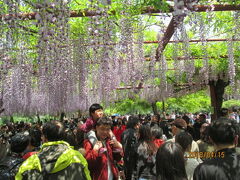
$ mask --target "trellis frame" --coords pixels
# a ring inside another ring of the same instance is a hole
[[[156,59],[159,59],[168,43],[171,43],[175,41],[170,41],[170,40],[176,29],[176,26],[181,23],[184,19],[184,17],[181,18],[181,21],[175,21],[176,17],[172,17],[172,18],[164,34],[164,35],[160,41],[148,41],[144,42],[145,44],[154,43],[158,43],[159,45],[156,50]],[[195,5],[193,8],[195,12],[205,12],[206,10],[217,11],[239,11],[240,9],[240,5],[221,5],[217,4],[212,6],[208,5]],[[22,20],[31,20],[35,19],[36,12],[32,12],[30,13],[12,14],[8,14],[0,16],[0,18],[6,21],[6,20],[10,20],[17,17]],[[214,108],[214,118],[217,118],[219,109],[219,107],[217,107],[218,101],[216,95],[217,97],[216,87],[213,83],[209,83],[210,88],[211,100],[212,105]],[[71,11],[70,13],[70,17],[81,17],[94,16],[98,16],[102,15],[100,11],[99,13],[95,11],[86,10],[84,11]],[[142,9],[141,14],[163,13],[165,13],[157,9],[150,7],[149,7]],[[206,42],[219,41],[229,41],[226,39],[206,39]],[[169,6],[169,12],[173,12],[174,11],[172,6]],[[199,42],[202,40],[191,40],[188,42]],[[132,87],[127,87],[125,88],[119,88],[119,90],[121,89],[125,89],[134,88]],[[114,11],[108,12],[113,15],[117,12]],[[239,41],[239,39],[234,39],[231,41]],[[135,87],[135,88],[139,89],[144,87]],[[220,58],[227,58],[227,56],[223,57]],[[180,42],[182,41],[177,41]],[[184,58],[179,58],[182,59]]]

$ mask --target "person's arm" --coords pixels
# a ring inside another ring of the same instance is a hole
[[[112,150],[114,154],[113,156],[114,160],[118,162],[122,160],[123,154],[122,144],[115,139],[114,139],[110,141],[110,145],[112,146]]]
[[[99,149],[103,147],[102,143],[99,141],[98,140],[94,146],[93,146],[89,140],[85,140],[84,143],[84,148],[86,151],[85,157],[88,162],[89,169],[93,169],[96,168],[96,164],[99,164],[96,162],[100,159],[97,158],[100,158],[99,151]]]
[[[96,136],[96,133],[92,130],[91,130],[87,133],[87,137],[89,141],[90,141],[93,146],[95,145],[98,140]]]
[[[80,128],[79,126],[80,130],[86,133],[92,129],[93,127],[93,120],[91,119],[87,119],[85,123],[81,125],[80,124]]]
[[[113,140],[115,139],[116,141],[116,137],[112,130],[111,129],[109,133],[109,137],[112,141]]]

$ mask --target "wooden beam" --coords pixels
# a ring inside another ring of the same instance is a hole
[[[216,4],[214,5],[195,5],[193,8],[195,12],[204,12],[208,10],[209,11],[235,11],[240,10],[240,5],[230,5]],[[0,19],[5,20],[12,20],[10,19],[18,18],[22,20],[34,20],[37,13],[35,12],[27,12],[29,13],[10,14],[0,15]],[[70,17],[83,17],[100,16],[104,13],[93,10],[83,10],[81,11],[70,11]],[[150,7],[146,7],[145,9],[144,7],[141,13],[142,14],[163,13],[166,13],[161,10]],[[110,11],[109,13],[110,15],[114,15],[117,13],[114,11]],[[169,12],[173,12],[173,7],[171,6],[169,6]]]
[[[206,42],[217,42],[232,41],[240,41],[240,39],[229,39],[223,38],[221,39],[207,39],[203,41]],[[144,44],[156,44],[161,43],[161,41],[144,41]],[[202,40],[198,39],[193,39],[191,40],[187,41],[189,42],[202,42]],[[182,43],[186,41],[184,41],[178,40],[180,41],[170,41],[167,43]]]
[[[0,18],[3,18],[1,19],[6,21],[9,20],[16,18],[18,18],[22,20],[34,20],[37,13],[38,12],[30,12],[28,13],[11,14],[9,14],[1,15]],[[101,12],[96,11],[92,10],[86,10],[82,11],[70,11],[70,17],[85,17],[100,16],[104,14]],[[111,11],[110,14],[116,14],[115,11]]]
[[[205,42],[214,42],[229,41],[240,41],[240,39],[207,39],[203,42],[207,41]],[[89,44],[85,44],[85,46],[103,46],[101,45],[112,46],[119,44],[117,43],[108,43],[102,44],[93,43]],[[145,41],[142,43],[147,44],[161,44],[159,43],[163,44],[164,39],[160,41]],[[194,42],[199,43],[197,42],[202,42],[202,40],[198,39],[194,39],[192,40],[187,41],[190,42]],[[168,43],[183,43],[186,41],[170,41],[169,39]],[[169,33],[167,36],[170,36],[171,35],[170,32],[170,29],[169,32],[166,33]],[[132,42],[135,44],[141,44],[138,42]],[[75,41],[79,41],[77,40],[72,40]]]
[[[139,89],[150,88],[154,88],[158,86],[154,86],[152,85],[150,86],[134,86],[136,87],[131,86],[117,87],[116,86],[115,90],[124,90],[135,89]]]
[[[177,91],[173,92],[173,94],[169,97],[176,97],[174,98],[180,97],[184,95],[194,93],[204,89],[207,87],[207,84],[202,84],[201,86],[197,86],[193,88],[192,87],[188,87],[180,89]]]
[[[156,86],[135,86],[137,87],[129,86],[125,86],[123,87],[117,87],[114,89],[119,90],[123,90],[134,89],[138,89],[151,88],[158,87]],[[207,85],[206,83],[199,83],[201,84],[197,83],[193,82],[194,83],[188,83],[178,84],[174,84],[174,87],[179,87],[184,89],[184,88],[188,87],[192,87],[194,85],[208,86]]]
[[[206,10],[211,11],[236,11],[240,10],[240,4],[236,5],[218,4],[220,5],[198,5],[194,6],[195,10],[195,12],[205,12]]]
[[[225,39],[207,39],[203,41],[206,42],[204,41],[208,42],[217,42],[232,41],[240,41],[240,39],[229,39],[223,38]],[[86,44],[86,46],[103,46],[101,45],[111,46],[111,45],[113,46],[119,44],[117,43],[108,43],[102,44],[92,43],[90,44]],[[163,43],[162,40],[160,41],[145,41],[142,43],[147,44],[158,44]],[[198,43],[199,42],[203,42],[202,40],[198,39],[193,39],[188,41],[189,42],[194,42]],[[180,41],[182,40],[177,41],[169,40],[168,43],[183,43],[186,41]],[[135,44],[139,44],[141,43],[135,42],[133,43]],[[79,41],[77,40],[72,40],[75,41]],[[170,37],[170,34],[169,35]]]
[[[229,39],[231,40],[227,39],[207,39],[204,41],[209,42],[216,42],[233,41],[240,41],[240,39]],[[15,51],[24,50],[33,50],[37,48],[35,47],[31,47],[33,48],[1,48],[0,50],[11,50]],[[117,43],[111,43],[99,44],[93,43],[91,44],[86,44],[83,46],[103,46],[101,45],[109,46],[113,46],[119,44]],[[142,43],[147,44],[158,44],[162,42],[160,41],[145,41]],[[190,42],[194,42],[199,43],[197,42],[202,42],[202,40],[197,39],[193,40],[195,39],[191,40],[188,41]],[[167,43],[182,43],[185,41],[170,41]],[[67,45],[63,45],[58,48],[63,48],[69,46]],[[140,43],[134,42],[134,44],[138,44]],[[77,40],[71,40],[74,41],[79,41]],[[183,57],[183,58],[187,59],[184,57]],[[34,33],[36,33],[35,31]],[[201,58],[200,56],[199,58]],[[195,59],[194,57],[193,59]],[[147,58],[146,60],[148,60]]]
[[[196,56],[188,57],[182,56],[176,57],[177,60],[195,60],[204,59],[204,57]],[[217,59],[221,58],[219,59],[225,59],[230,57],[227,55],[220,55],[218,56],[209,56],[206,58],[211,59]],[[151,61],[151,58],[149,57],[145,57],[146,62],[147,61]],[[166,58],[167,61],[174,60],[173,58]],[[239,57],[237,54],[235,57]]]

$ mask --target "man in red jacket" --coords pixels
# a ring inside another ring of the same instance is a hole
[[[98,119],[96,126],[96,136],[98,141],[96,142],[94,146],[93,146],[91,142],[87,139],[84,141],[84,147],[86,151],[86,155],[85,156],[88,162],[90,173],[93,180],[118,180],[119,174],[119,172],[116,166],[116,163],[120,161],[123,156],[123,153],[122,146],[116,139],[110,140],[110,136],[112,121],[109,119],[105,117]]]

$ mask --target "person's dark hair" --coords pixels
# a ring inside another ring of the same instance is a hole
[[[193,140],[192,136],[187,132],[182,132],[178,133],[175,137],[175,142],[181,145],[182,148],[184,152],[186,151],[189,146],[190,145],[192,144],[192,140]]]
[[[204,123],[204,125],[203,123],[200,129],[200,136],[201,140],[205,142],[210,144],[209,137],[209,131],[210,125],[208,123]]]
[[[117,118],[117,125],[119,126],[123,125],[123,120],[121,118]]]
[[[157,179],[160,180],[187,180],[186,170],[185,169],[185,165],[184,154],[180,145],[176,143],[170,141],[163,144],[158,150],[156,157],[156,165]]]
[[[157,139],[161,139],[163,134],[163,132],[162,128],[158,127],[152,127],[151,129],[152,137],[155,137]]]
[[[103,111],[103,107],[99,104],[95,103],[96,104],[92,104],[89,109],[89,114],[91,117],[91,114],[95,112],[97,110],[102,109]]]
[[[200,123],[206,123],[206,118],[207,118],[205,114],[201,114],[199,115]]]
[[[19,133],[15,135],[11,138],[11,151],[15,153],[21,153],[26,149],[29,144],[30,140],[30,137],[21,133]]]
[[[30,144],[35,147],[39,147],[41,144],[41,130],[36,126],[34,127],[32,127],[29,131],[30,140]]]
[[[238,145],[236,146],[240,147],[240,123],[237,123],[238,129],[239,129],[238,134],[238,138],[239,136],[238,141]]]
[[[151,121],[151,115],[149,114],[147,114],[144,119],[145,122],[147,122]]]
[[[152,136],[150,127],[147,125],[142,125],[139,129],[139,140],[138,138],[139,143],[143,143],[145,142],[148,146],[148,154],[151,155],[155,153],[156,153],[157,149],[157,148],[153,142],[152,140]]]
[[[130,116],[126,125],[127,128],[134,128],[139,122],[139,118],[136,116]]]
[[[59,121],[53,120],[49,122],[48,122],[43,125],[42,131],[43,135],[47,138],[48,141],[56,141],[63,140],[65,132],[65,128],[63,124]]]
[[[78,148],[83,148],[84,146],[84,131],[82,131],[82,130],[78,128],[76,135],[77,147]]]
[[[220,121],[216,120],[210,125],[209,130],[209,135],[213,142],[218,145],[219,144],[225,144],[223,145],[233,144],[236,136],[239,135],[239,126],[238,126],[236,121],[232,120],[223,121],[219,120]]]
[[[127,121],[126,117],[123,117],[122,120],[122,124],[125,125],[126,125]]]
[[[64,140],[69,143],[69,144],[75,148],[77,148],[77,144],[76,137],[72,130],[70,129],[66,129],[65,134]]]
[[[205,119],[206,119],[206,115],[204,114],[200,114],[199,117],[201,117]]]
[[[228,115],[228,109],[226,108],[222,108],[220,111],[220,116],[225,117]]]
[[[105,125],[113,126],[112,125],[113,123],[111,119],[107,117],[103,117],[101,118],[97,121],[96,126]]]
[[[181,116],[183,117],[181,118],[185,120],[188,125],[190,121],[190,119],[187,115],[183,115],[185,116]]]
[[[3,136],[5,135],[0,132],[0,161],[4,159],[8,154],[10,151],[10,146],[8,140]]]

